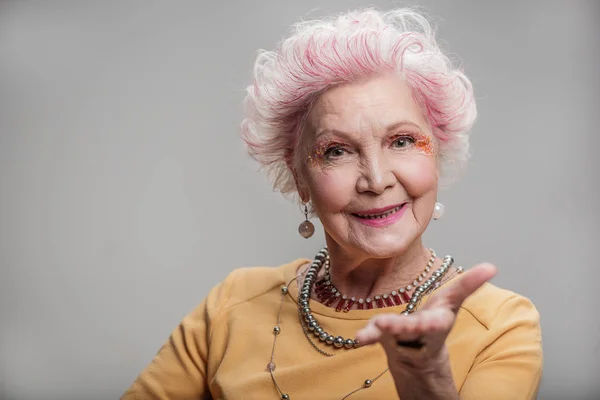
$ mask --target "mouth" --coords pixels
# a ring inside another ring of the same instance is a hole
[[[379,209],[366,210],[359,213],[352,213],[352,215],[358,218],[365,220],[373,220],[384,219],[389,217],[397,213],[404,208],[407,203],[402,204],[393,206]]]

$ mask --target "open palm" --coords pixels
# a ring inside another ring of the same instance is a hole
[[[447,351],[444,344],[445,340],[453,326],[459,309],[464,301],[468,297],[496,274],[497,270],[495,266],[487,264],[479,264],[442,287],[435,292],[415,314],[406,315],[391,313],[378,315],[371,319],[365,328],[359,331],[356,336],[362,346],[380,342],[386,350],[389,366],[393,370],[395,366],[407,366],[412,368],[425,369],[435,368],[438,363],[447,363]],[[398,342],[417,343],[416,347],[398,345]]]

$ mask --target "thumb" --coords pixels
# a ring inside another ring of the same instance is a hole
[[[449,304],[454,312],[457,312],[459,308],[464,301],[468,297],[485,283],[494,277],[497,273],[497,269],[493,264],[487,263],[482,263],[475,266],[439,290],[436,297],[445,299]]]

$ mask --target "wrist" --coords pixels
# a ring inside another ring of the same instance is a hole
[[[410,359],[400,360],[392,366],[390,364],[390,370],[394,378],[398,395],[404,400],[417,399],[444,400],[454,400],[458,399],[458,395],[453,378],[448,355],[445,347],[440,353],[434,357],[421,358],[415,357]]]

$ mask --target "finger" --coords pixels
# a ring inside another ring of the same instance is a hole
[[[375,343],[381,339],[382,333],[380,329],[376,327],[372,319],[366,326],[357,332],[355,339],[359,341],[361,346],[368,345]]]
[[[408,316],[396,314],[384,314],[373,319],[374,326],[380,330],[384,334],[395,336],[404,340],[412,340],[418,338],[422,332],[419,328],[420,324],[420,316],[412,315]]]
[[[418,323],[410,320],[407,316],[391,313],[383,314],[373,317],[364,328],[357,332],[356,339],[360,341],[360,343],[364,345],[373,343],[380,340],[385,333],[396,332],[400,330],[414,330]],[[407,320],[410,324],[406,324]]]
[[[435,335],[441,332],[447,334],[453,325],[455,318],[455,314],[450,310],[446,308],[437,308],[429,310],[424,310],[414,316],[418,318],[418,324],[417,331],[421,333],[421,335],[429,335],[427,336]]]
[[[366,327],[357,332],[356,336],[356,340],[358,340],[361,346],[371,345],[375,343],[384,341],[386,337],[391,337],[391,333],[387,332],[393,325],[389,325],[382,322],[382,326],[386,326],[386,330],[380,328],[376,323],[370,322]],[[418,338],[413,334],[408,333],[403,333],[400,339],[405,340],[412,340]],[[398,328],[394,329],[397,333]],[[401,327],[400,329],[406,329]],[[409,339],[405,338],[408,337]]]
[[[374,321],[374,325],[379,328],[381,332],[381,336],[379,340],[383,345],[389,355],[400,358],[404,364],[414,356],[422,357],[425,354],[436,354],[444,345],[446,338],[452,327],[455,319],[455,315],[449,308],[437,308],[430,310],[425,310],[414,315],[406,316],[398,316],[397,323],[393,323],[392,318],[384,318]]]
[[[392,335],[404,339],[408,339],[436,334],[439,332],[447,333],[451,328],[455,318],[455,314],[450,310],[446,308],[434,308],[436,309],[424,310],[416,314],[407,316],[394,314],[382,316],[373,320],[373,323],[382,333]]]
[[[447,308],[437,308],[430,310],[424,310],[420,313],[419,326],[418,328],[421,333],[421,337],[428,347],[430,351],[435,351],[442,347],[455,321],[456,315],[453,311]]]
[[[437,298],[445,298],[449,303],[452,310],[456,313],[463,302],[468,297],[485,283],[495,276],[497,272],[497,268],[493,265],[488,263],[483,263],[474,267],[462,275],[446,286],[439,289],[438,293],[434,296]]]

